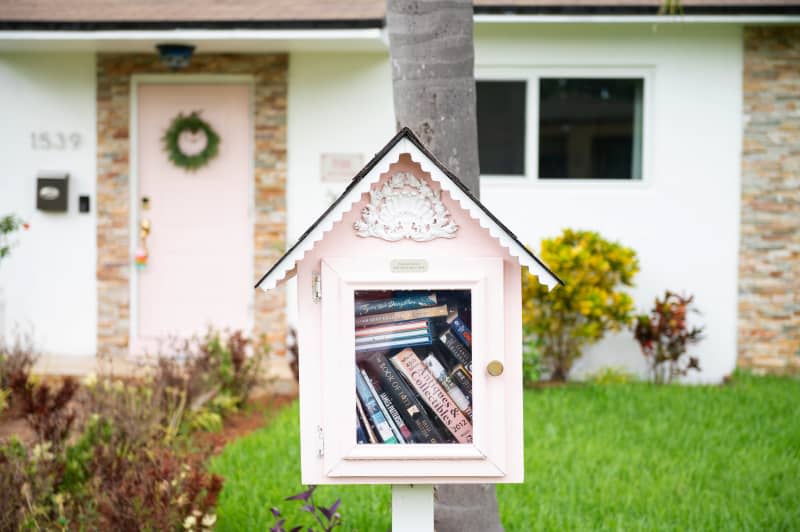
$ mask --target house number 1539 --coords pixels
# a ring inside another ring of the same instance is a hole
[[[31,147],[35,150],[76,150],[80,147],[82,139],[80,134],[76,132],[69,133],[60,131],[47,132],[49,131],[31,132]]]

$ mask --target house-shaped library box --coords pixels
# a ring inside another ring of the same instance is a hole
[[[523,478],[521,271],[523,266],[552,290],[561,281],[530,251],[405,127],[355,176],[341,195],[258,282],[257,287],[268,291],[292,276],[297,276],[302,483],[309,484],[342,484],[351,483],[404,484],[521,482]]]

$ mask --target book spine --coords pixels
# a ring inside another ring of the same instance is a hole
[[[441,335],[440,339],[441,341],[458,361],[460,363],[472,374],[472,358],[471,354],[468,350],[455,336],[449,329]]]
[[[446,439],[429,418],[423,406],[406,383],[382,353],[371,353],[360,360],[360,364],[371,373],[380,386],[383,392],[389,396],[411,432],[414,443],[445,443]]]
[[[424,318],[442,317],[448,314],[446,303],[445,305],[409,310],[359,316],[355,318],[355,326],[358,327],[394,322],[414,320]]]
[[[460,364],[449,370],[449,375],[462,391],[471,403],[472,401],[472,382],[471,375]]]
[[[433,375],[412,349],[405,349],[390,359],[396,369],[404,375],[415,389],[420,397],[425,401],[459,443],[472,443],[472,425],[445,390],[436,380]]]
[[[403,347],[413,345],[430,345],[433,341],[430,320],[422,320],[416,323],[412,329],[393,332],[386,332],[384,327],[365,327],[356,331],[356,351],[366,351],[380,349],[385,349],[395,347]]]
[[[446,371],[438,360],[433,354],[428,354],[423,361],[436,379],[442,386],[465,415],[471,420],[472,418],[472,411],[470,401]]]
[[[434,355],[439,361],[445,369],[448,374],[472,403],[472,376],[454,356],[445,348],[438,348],[438,346],[433,346],[432,351]]]
[[[425,345],[429,345],[433,342],[431,336],[422,336],[420,337],[414,337],[382,342],[368,343],[362,343],[356,344],[355,349],[356,352],[361,352],[381,350],[404,347]]]
[[[375,392],[380,401],[384,405],[389,417],[399,431],[398,439],[405,443],[413,443],[413,437],[409,428],[403,419],[394,403],[387,393],[383,389],[378,378],[372,378],[366,370],[362,368],[362,372],[365,378]]]
[[[361,400],[357,396],[356,403],[357,411],[361,424],[365,430],[369,443],[377,443],[377,439],[371,426],[367,418],[362,406]]]
[[[355,331],[355,337],[361,337],[372,336],[380,334],[393,334],[412,331],[427,328],[430,320],[426,319],[421,319],[421,320],[392,323],[356,328]]]
[[[372,421],[374,426],[377,431],[379,436],[383,443],[398,443],[398,442],[392,431],[388,422],[383,415],[376,399],[371,393],[363,377],[356,367],[356,382],[357,394],[361,399],[366,413]]]
[[[405,439],[402,434],[379,395],[366,371],[362,369],[361,372],[368,387],[371,393],[376,399],[377,404],[388,423],[395,437],[399,443],[405,443]]]
[[[460,317],[457,314],[451,318],[449,316],[448,320],[450,324],[450,328],[457,337],[466,347],[471,348],[472,344],[472,340],[471,331]]]
[[[369,443],[369,440],[366,434],[366,431],[360,419],[357,410],[356,412],[356,440],[358,444],[362,444]]]
[[[408,294],[389,299],[374,301],[366,301],[355,304],[355,315],[358,316],[369,314],[416,309],[437,305],[437,297],[435,293],[427,294]]]

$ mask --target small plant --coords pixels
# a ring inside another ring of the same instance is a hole
[[[308,489],[300,493],[287,497],[286,501],[294,500],[304,503],[301,510],[312,515],[320,527],[318,530],[329,532],[341,524],[341,516],[338,509],[342,499],[338,499],[329,507],[316,505],[313,498],[313,493],[317,486],[310,486]],[[314,527],[302,525],[297,525],[287,528],[286,521],[277,507],[272,507],[271,512],[276,520],[275,524],[270,528],[270,532],[299,532],[305,529],[308,532],[314,532]]]
[[[645,314],[637,316],[633,328],[634,336],[648,362],[652,380],[656,383],[669,383],[676,377],[686,375],[690,369],[700,371],[699,361],[696,357],[686,356],[688,347],[699,342],[702,338],[702,327],[689,327],[687,320],[688,313],[696,310],[692,308],[693,296],[681,296],[667,290],[662,299],[656,298],[654,306],[649,315]]]
[[[11,240],[11,235],[21,229],[28,229],[28,224],[14,214],[0,217],[0,262],[10,254],[11,249],[14,244]]]
[[[10,387],[14,396],[20,403],[22,411],[28,423],[35,432],[40,443],[46,442],[56,448],[60,448],[68,436],[76,417],[76,413],[70,405],[78,390],[78,382],[69,377],[64,378],[58,388],[46,382],[35,384],[26,376],[16,372],[12,376]]]
[[[543,240],[540,257],[564,280],[565,284],[550,291],[531,274],[523,275],[523,327],[542,341],[542,356],[551,369],[551,380],[565,381],[574,361],[580,357],[585,346],[597,342],[609,331],[616,331],[630,323],[633,300],[628,294],[620,290],[620,286],[632,286],[634,276],[638,271],[638,262],[634,251],[618,243],[605,240],[596,232],[566,229],[559,237]]]

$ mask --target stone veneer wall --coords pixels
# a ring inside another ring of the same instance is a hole
[[[742,197],[739,284],[739,316],[738,361],[740,366],[775,372],[787,372],[800,370],[800,27],[771,26],[744,28],[744,124],[742,164]]]
[[[130,139],[129,123],[131,75],[170,73],[155,54],[97,54],[97,201],[98,354],[116,357],[128,355],[130,316],[130,295],[129,282],[132,265],[130,253],[129,184],[129,161]],[[286,129],[288,56],[284,54],[244,55],[196,55],[190,66],[179,72],[193,74],[246,74],[254,77],[255,186],[254,270],[257,280],[281,255],[285,247],[286,221]],[[274,352],[281,354],[285,349],[285,296],[283,290],[274,290],[269,293],[258,293],[255,298],[255,335],[266,334]]]

